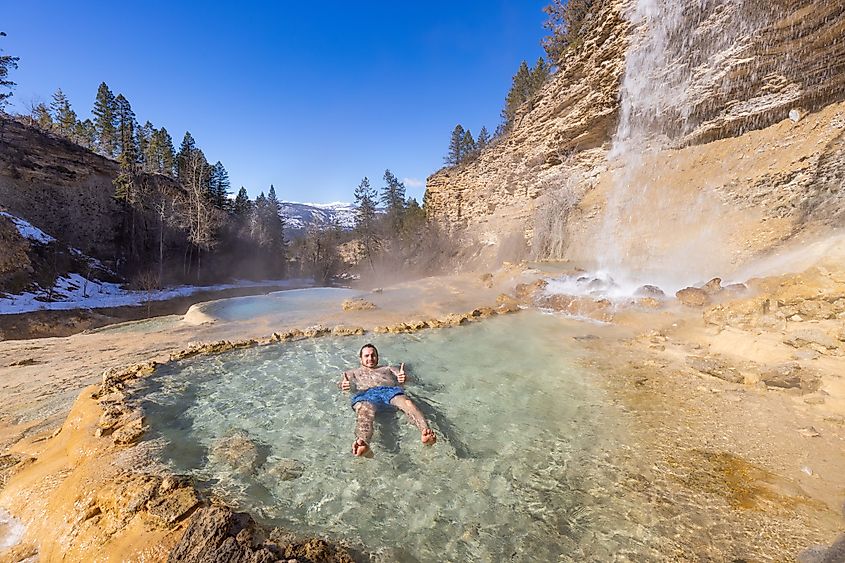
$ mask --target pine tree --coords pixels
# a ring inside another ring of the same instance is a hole
[[[483,151],[488,145],[490,142],[490,137],[488,131],[483,125],[476,140],[476,147],[479,152]]]
[[[17,69],[18,65],[19,57],[13,57],[9,55],[3,55],[0,49],[0,113],[4,112],[4,110],[9,98],[13,95],[11,91],[16,84],[8,78],[10,70]],[[0,31],[0,37],[5,37],[6,33]]]
[[[364,177],[354,192],[356,210],[355,223],[355,232],[361,241],[363,253],[370,263],[374,269],[373,259],[379,250],[381,242],[377,232],[376,215],[376,192],[370,185],[368,178]]]
[[[120,93],[115,100],[115,113],[119,154],[118,158],[119,162],[130,164],[133,166],[140,162],[141,153],[136,134],[137,122],[136,124],[135,115],[128,100]]]
[[[112,157],[115,155],[117,147],[116,114],[116,100],[113,94],[104,81],[99,87],[92,112],[99,150],[105,156]]]
[[[234,200],[232,207],[232,212],[233,216],[239,219],[248,217],[252,209],[252,203],[247,193],[246,189],[242,186]]]
[[[190,132],[186,132],[184,136],[178,153],[176,157],[177,171],[177,178],[180,182],[184,182],[187,178],[190,159],[193,153],[196,149],[196,144]]]
[[[228,196],[231,185],[227,171],[221,162],[218,161],[211,167],[209,193],[213,205],[219,209],[223,210],[227,210],[229,200]]]
[[[159,166],[158,172],[173,177],[176,175],[176,157],[172,139],[166,128],[162,127],[157,132],[158,140],[157,144],[160,148],[160,152],[157,159]]]
[[[139,150],[139,159],[145,172],[156,172],[155,167],[156,155],[154,154],[155,132],[156,130],[148,119],[144,124],[138,127],[136,131],[137,142]]]
[[[45,132],[53,130],[54,123],[49,109],[44,102],[40,102],[33,107],[31,113],[31,118],[38,128]]]
[[[74,135],[77,143],[90,150],[94,150],[96,146],[96,130],[93,123],[90,119],[86,119],[83,121],[77,121],[75,128],[75,133]]]
[[[451,136],[447,155],[444,160],[448,166],[458,166],[462,161],[464,156],[463,149],[463,144],[465,132],[461,124],[457,124],[453,130]]]
[[[476,143],[469,129],[464,132],[463,138],[461,142],[461,151],[463,156],[462,160],[464,160],[468,157],[475,154],[477,147]]]
[[[77,120],[77,115],[71,108],[69,101],[67,97],[59,87],[53,95],[50,107],[52,116],[58,133],[65,137],[69,138],[73,136]]]
[[[542,9],[549,17],[543,26],[552,33],[543,40],[543,45],[550,60],[556,65],[560,63],[564,52],[568,49],[580,45],[592,18],[592,13],[599,7],[599,0],[552,0],[551,4]]]
[[[404,207],[405,187],[403,183],[388,169],[386,169],[383,177],[385,184],[379,200],[388,210],[393,209],[400,209]]]
[[[503,121],[507,131],[513,125],[517,110],[530,98],[532,80],[531,79],[531,72],[526,62],[522,61],[517,72],[512,79],[512,86],[506,97],[505,106],[502,112]]]
[[[532,97],[536,95],[547,81],[550,74],[550,68],[543,57],[540,56],[537,61],[534,68],[531,70],[530,81],[530,91]]]

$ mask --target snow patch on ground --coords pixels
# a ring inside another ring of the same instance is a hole
[[[243,280],[232,283],[209,286],[179,286],[165,289],[148,291],[128,290],[121,288],[120,284],[92,281],[76,273],[58,278],[51,291],[26,292],[16,295],[0,295],[0,314],[12,314],[46,310],[90,309],[112,307],[141,305],[149,301],[159,301],[188,296],[197,292],[214,291],[237,288],[269,286],[286,287],[299,287],[312,284],[313,280],[302,279],[282,280],[248,281]]]
[[[27,221],[11,214],[7,212],[0,211],[0,216],[6,217],[14,223],[21,235],[25,238],[45,244],[56,241],[56,239],[44,232]]]

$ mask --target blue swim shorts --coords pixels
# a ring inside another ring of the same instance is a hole
[[[351,399],[351,406],[354,407],[356,403],[363,401],[372,403],[378,408],[390,406],[390,400],[396,396],[404,394],[403,388],[396,386],[377,386],[355,394]]]

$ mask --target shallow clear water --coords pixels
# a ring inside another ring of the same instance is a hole
[[[288,315],[302,312],[317,313],[324,311],[339,311],[343,300],[358,295],[359,291],[342,288],[332,288],[322,287],[291,290],[285,290],[262,295],[224,299],[203,305],[203,312],[210,316],[226,321],[239,321],[252,319],[259,316]]]
[[[462,327],[407,335],[373,335],[383,363],[404,363],[413,380],[407,384],[408,395],[420,405],[440,438],[434,448],[421,445],[418,431],[398,412],[377,416],[372,460],[351,457],[354,422],[348,399],[336,386],[341,370],[356,366],[356,355],[365,338],[325,338],[245,350],[171,366],[147,383],[143,400],[153,430],[147,436],[165,443],[162,455],[175,471],[193,474],[203,485],[267,523],[347,540],[385,554],[389,560],[432,561],[556,560],[580,555],[607,559],[620,549],[637,551],[644,529],[625,518],[622,504],[610,490],[615,478],[606,460],[616,457],[624,415],[611,406],[590,373],[574,365],[573,331],[558,318],[528,312]]]

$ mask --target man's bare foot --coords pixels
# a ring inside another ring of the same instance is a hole
[[[362,439],[358,438],[352,445],[352,454],[359,457],[367,455],[370,451],[368,444]]]
[[[436,442],[436,436],[433,430],[427,428],[422,431],[421,440],[423,444],[428,445],[434,445]]]

